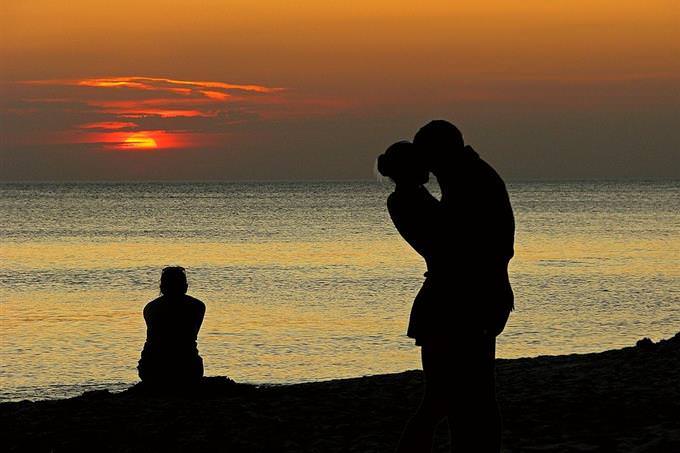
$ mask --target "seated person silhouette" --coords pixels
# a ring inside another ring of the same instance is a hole
[[[161,296],[146,305],[143,312],[147,328],[147,336],[138,366],[139,375],[145,387],[180,391],[199,383],[203,375],[203,362],[197,350],[197,338],[205,313],[205,304],[199,300],[187,295],[188,285],[184,267],[165,267],[162,272],[160,283]]]

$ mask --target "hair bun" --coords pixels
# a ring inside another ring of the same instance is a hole
[[[389,146],[385,152],[378,157],[377,168],[381,175],[394,179],[394,177],[407,172],[411,162],[410,162],[414,156],[413,143],[406,141],[399,141]]]
[[[377,165],[377,169],[380,174],[386,177],[390,177],[393,176],[394,165],[393,160],[395,160],[389,157],[386,152],[378,156]]]

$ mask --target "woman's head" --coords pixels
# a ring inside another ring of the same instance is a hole
[[[186,294],[188,286],[185,270],[184,268],[177,266],[173,266],[169,267],[165,267],[162,271],[160,283],[160,292],[164,295],[179,295]]]
[[[377,166],[379,173],[391,179],[397,184],[414,184],[418,185],[425,184],[429,178],[429,173],[424,163],[416,151],[414,145],[407,141],[400,141],[388,147],[386,151],[378,157]]]

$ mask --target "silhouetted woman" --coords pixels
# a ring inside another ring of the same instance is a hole
[[[452,444],[464,451],[479,452],[496,451],[497,442],[495,433],[500,422],[495,401],[494,380],[485,378],[494,374],[481,372],[489,362],[477,357],[487,357],[492,351],[480,351],[466,341],[472,320],[465,312],[464,301],[456,301],[454,285],[451,281],[450,267],[457,257],[450,246],[451,225],[444,218],[439,201],[431,195],[425,187],[430,172],[410,142],[398,142],[388,148],[378,159],[378,171],[393,180],[396,189],[387,199],[388,210],[395,226],[401,235],[425,260],[427,267],[426,278],[413,303],[407,333],[421,348],[422,365],[425,379],[425,390],[422,402],[413,418],[408,422],[399,445],[398,453],[425,453],[431,451],[435,428],[446,417],[452,432]]]
[[[387,207],[396,229],[412,248],[425,259],[428,271],[425,275],[426,279],[414,302],[406,335],[416,340],[416,345],[420,345],[424,337],[429,334],[430,314],[433,311],[429,309],[432,302],[427,303],[434,295],[433,274],[444,266],[445,253],[440,243],[439,201],[423,186],[429,180],[429,172],[416,153],[411,142],[401,141],[390,146],[378,159],[378,170],[382,175],[390,178],[395,184],[394,192],[387,198]]]
[[[188,287],[185,271],[182,267],[165,267],[162,272],[160,284],[161,296],[147,304],[144,310],[144,317],[147,327],[147,337],[138,366],[139,375],[143,383],[150,387],[180,390],[198,383],[203,375],[203,363],[197,348],[197,338],[205,313],[205,305],[201,301],[186,294]]]

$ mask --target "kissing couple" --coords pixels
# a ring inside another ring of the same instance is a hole
[[[494,169],[464,142],[461,132],[449,121],[435,120],[422,127],[411,142],[401,141],[390,146],[377,160],[378,172],[394,181],[395,187],[387,200],[388,210],[395,227],[406,242],[424,258],[427,268],[424,282],[413,303],[407,333],[420,348],[425,382],[424,396],[419,408],[404,430],[398,449],[399,453],[431,452],[434,430],[445,417],[450,428],[452,450],[464,452],[500,452],[501,420],[495,392],[495,343],[514,307],[513,294],[508,275],[508,264],[514,253],[514,216],[504,182]],[[441,190],[441,200],[434,197],[425,186],[431,173],[435,176]]]

